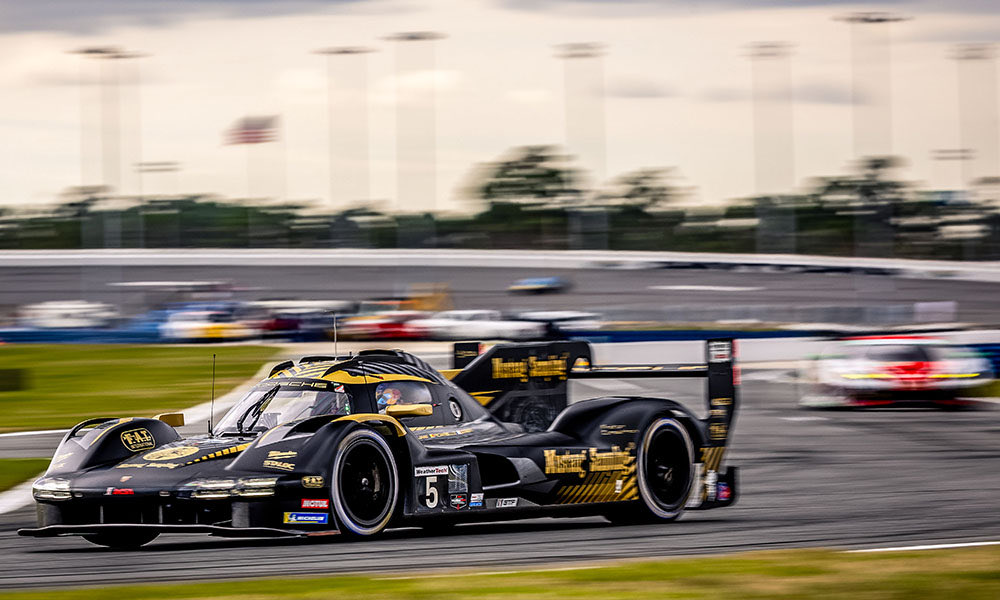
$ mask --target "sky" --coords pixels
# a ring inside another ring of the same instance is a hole
[[[145,194],[199,192],[308,201],[337,209],[366,198],[375,207],[409,210],[470,210],[469,189],[483,167],[521,144],[566,144],[596,185],[635,168],[673,168],[677,184],[691,188],[691,203],[713,205],[765,191],[776,182],[787,182],[787,192],[804,189],[810,177],[844,174],[855,156],[852,115],[855,107],[891,116],[891,152],[907,157],[902,177],[936,189],[962,186],[961,164],[933,159],[933,151],[971,145],[960,133],[957,63],[949,57],[959,42],[1000,42],[1000,4],[986,0],[904,1],[865,5],[829,0],[339,0],[203,0],[45,0],[0,2],[0,204],[32,208],[53,202],[71,185],[102,183],[101,93],[115,88],[100,85],[102,67],[117,73],[119,135],[103,138],[120,140],[118,190],[129,195],[141,190],[136,161],[173,161],[181,165],[177,173],[147,173],[140,182]],[[852,94],[851,27],[835,17],[859,10],[887,10],[909,18],[887,26],[891,42],[891,76],[863,70],[874,89]],[[225,132],[240,118],[250,115],[280,115],[279,142],[259,145],[225,145]],[[789,57],[764,64],[758,74],[758,150],[764,175],[755,166],[752,43],[783,42]],[[973,140],[996,153],[996,125],[987,106],[972,115]],[[96,61],[70,51],[92,46],[116,46],[145,55],[128,61]],[[560,43],[600,43],[602,58],[568,61],[557,56]],[[995,101],[995,65],[985,60],[968,93]],[[431,43],[386,40],[391,33],[432,30],[445,36]],[[329,46],[363,47],[373,52],[327,58],[314,51]],[[790,147],[773,133],[790,123]],[[330,135],[335,140],[331,183]],[[978,167],[998,173],[998,164]]]

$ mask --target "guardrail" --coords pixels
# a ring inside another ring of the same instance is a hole
[[[278,266],[334,266],[353,265],[376,266],[426,266],[449,267],[564,269],[617,268],[721,269],[762,269],[775,271],[849,273],[913,277],[969,279],[1000,282],[1000,262],[982,262],[976,263],[926,260],[790,255],[691,253],[679,252],[482,250],[429,249],[93,249],[89,250],[0,250],[0,267],[99,266]]]

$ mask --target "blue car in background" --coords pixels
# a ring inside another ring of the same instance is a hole
[[[510,293],[530,294],[557,293],[568,291],[571,286],[570,282],[565,278],[557,276],[552,276],[548,277],[539,277],[520,279],[507,288]]]

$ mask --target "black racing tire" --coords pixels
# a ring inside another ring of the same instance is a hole
[[[643,434],[637,453],[636,463],[637,479],[640,501],[626,506],[617,507],[604,515],[613,524],[627,524],[672,521],[680,517],[693,490],[695,470],[694,465],[694,448],[689,434],[683,424],[673,418],[663,417],[656,420],[648,426]]]
[[[400,478],[393,452],[384,437],[371,429],[361,428],[348,433],[338,446],[333,462],[331,482],[331,493],[335,515],[345,534],[360,536],[369,536],[377,534],[386,528],[396,514],[400,495]]]
[[[102,533],[82,536],[87,541],[96,545],[104,546],[116,550],[135,550],[157,538],[160,533],[156,532],[141,531],[130,533]]]

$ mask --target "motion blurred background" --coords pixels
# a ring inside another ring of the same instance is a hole
[[[509,321],[511,310],[580,310],[579,319],[637,322],[794,322],[887,325],[948,321],[989,322],[995,317],[983,294],[914,290],[886,275],[915,277],[911,268],[859,259],[943,259],[983,264],[1000,256],[1000,151],[994,43],[1000,31],[1000,9],[989,2],[828,2],[489,0],[466,2],[392,0],[241,2],[48,0],[34,3],[3,2],[0,29],[0,249],[12,251],[102,250],[102,255],[4,253],[0,319],[11,328],[105,327],[141,315],[131,327],[177,340],[185,326],[165,325],[182,308],[184,322],[240,322],[239,338],[253,337],[290,312],[321,320],[361,311],[365,302],[394,299],[393,310],[491,309],[504,312],[487,318]],[[500,249],[728,253],[743,256],[724,264],[672,255],[622,261],[597,255],[571,263],[544,256],[506,259],[509,270],[478,271],[482,261],[468,260],[455,272],[454,251]],[[296,255],[238,253],[199,259],[164,249],[316,249]],[[842,274],[846,280],[800,278],[771,286],[763,274],[790,270]],[[658,280],[603,273],[610,267],[684,270]],[[690,270],[754,271],[754,277],[708,282]],[[338,249],[398,249],[429,250],[428,254],[320,254]],[[560,301],[511,293],[574,290],[582,297]],[[232,303],[261,302],[238,316]],[[977,271],[964,280],[995,279]]]

